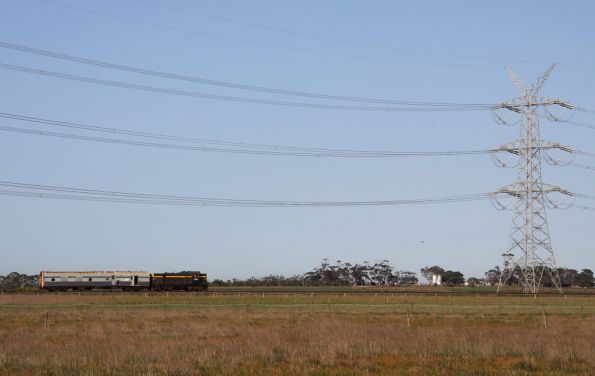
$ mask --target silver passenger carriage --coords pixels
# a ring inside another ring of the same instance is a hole
[[[75,272],[63,272],[41,271],[39,278],[39,286],[43,289],[51,291],[83,290],[100,289],[142,290],[150,288],[151,281],[151,277],[150,273],[142,271],[97,271]]]

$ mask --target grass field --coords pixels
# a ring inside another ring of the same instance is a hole
[[[278,375],[394,375],[595,375],[595,297],[530,297],[482,295],[472,296],[374,294],[351,296],[337,292],[310,294],[187,294],[96,294],[0,295],[0,375],[7,375]]]

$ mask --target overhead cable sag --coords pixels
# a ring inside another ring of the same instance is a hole
[[[73,139],[140,146],[198,151],[249,154],[316,157],[349,158],[380,158],[403,157],[431,157],[486,154],[498,152],[498,149],[460,150],[436,151],[406,151],[384,150],[365,150],[318,148],[294,146],[271,145],[235,142],[220,140],[174,136],[165,134],[132,131],[121,129],[95,126],[79,123],[59,121],[9,113],[0,112],[0,118],[53,126],[70,129],[104,133],[116,135],[182,142],[204,145],[198,146],[179,144],[148,142],[134,140],[99,137],[42,130],[4,126],[0,126],[0,131],[5,131],[37,135],[67,138]]]
[[[103,127],[75,122],[69,122],[4,112],[0,112],[0,118],[38,125],[45,125],[72,130],[108,134],[115,136],[137,137],[144,139],[174,141],[178,143],[147,142],[126,138],[101,137],[91,136],[85,134],[67,133],[18,127],[0,125],[0,131],[62,138],[87,141],[180,150],[277,156],[306,157],[351,158],[385,158],[408,157],[437,157],[491,154],[498,166],[507,166],[497,155],[502,153],[518,154],[519,146],[513,143],[494,149],[420,151],[376,150],[341,149],[337,148],[322,148],[251,143],[201,138],[185,137],[160,133],[142,132],[110,127]],[[547,152],[553,149],[559,149],[566,152],[589,157],[595,157],[595,153],[585,152],[554,143],[544,143],[533,147]],[[590,167],[579,165],[573,161],[565,164],[558,163],[546,153],[547,159],[558,165],[574,165],[590,169]],[[186,143],[199,145],[187,145]]]
[[[109,13],[47,0],[37,0],[38,2],[93,15],[158,28],[164,30],[187,33],[187,34],[198,35],[216,39],[275,48],[279,48],[301,52],[314,53],[324,55],[358,59],[362,60],[381,61],[404,64],[439,66],[445,66],[469,68],[494,68],[501,69],[505,67],[498,65],[489,65],[453,63],[449,63],[402,59],[397,59],[386,57],[364,55],[335,51],[303,47],[299,47],[269,42],[217,34],[178,26],[160,23],[124,16]]]
[[[0,47],[17,51],[69,61],[85,64],[157,77],[203,84],[269,93],[322,99],[344,101],[415,106],[420,105],[424,106],[449,107],[489,107],[494,105],[488,104],[478,104],[439,102],[432,102],[370,98],[319,93],[266,87],[226,81],[216,80],[193,76],[153,70],[144,68],[85,58],[56,52],[29,47],[22,45],[0,41]]]
[[[392,62],[406,64],[459,67],[489,69],[502,69],[506,66],[499,65],[456,63],[387,58],[383,57],[363,55],[319,49],[300,47],[217,34],[181,27],[177,25],[171,25],[118,15],[48,0],[36,0],[41,3],[94,15],[142,25],[155,27],[165,30],[176,31],[229,41],[298,51],[350,58]],[[484,61],[527,63],[532,64],[549,64],[549,61],[506,58],[490,56],[477,56],[437,51],[404,48],[380,43],[373,43],[326,36],[292,30],[233,19],[225,17],[211,15],[191,10],[146,0],[137,0],[137,2],[151,6],[192,15],[255,28],[298,36],[341,43],[349,45],[379,49],[387,51],[394,51],[434,56]],[[592,71],[593,69],[583,66],[565,63],[560,63],[569,68]]]
[[[198,206],[262,207],[333,207],[356,206],[390,206],[424,204],[475,201],[489,199],[489,194],[478,194],[456,195],[439,197],[396,200],[364,201],[296,201],[274,200],[256,200],[187,196],[155,194],[123,192],[33,184],[5,181],[0,181],[0,187],[12,188],[0,190],[0,195],[91,201],[113,202],[122,203],[169,205]]]
[[[492,199],[496,192],[445,196],[426,198],[391,200],[357,201],[302,201],[242,199],[159,194],[124,192],[49,185],[34,184],[8,181],[0,181],[0,187],[8,188],[0,190],[0,195],[41,198],[120,203],[161,205],[247,207],[338,207],[361,206],[393,206],[466,202]],[[582,198],[595,199],[595,196],[590,195],[576,194]],[[572,206],[578,208],[585,208],[580,205],[573,204]]]
[[[208,99],[222,100],[226,101],[250,103],[296,107],[341,110],[374,111],[394,112],[403,111],[413,112],[424,111],[471,111],[492,109],[494,106],[470,106],[448,105],[441,106],[427,105],[419,105],[395,107],[363,106],[300,102],[282,101],[256,98],[240,97],[222,95],[191,91],[173,89],[102,79],[85,76],[63,73],[11,64],[0,63],[0,68],[3,69],[50,77],[83,82],[107,86],[131,89],[150,92]]]

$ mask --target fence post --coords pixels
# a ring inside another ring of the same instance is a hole
[[[548,328],[547,316],[546,315],[545,308],[542,304],[542,311],[544,323],[544,328]]]
[[[44,329],[47,329],[48,319],[48,312],[45,312],[44,315]]]

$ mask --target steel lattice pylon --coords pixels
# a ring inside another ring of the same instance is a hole
[[[518,78],[514,72],[507,70],[508,74],[521,92],[521,96],[503,104],[499,107],[515,112],[521,116],[519,139],[502,148],[516,156],[517,183],[502,188],[494,193],[494,197],[500,194],[511,195],[514,199],[512,224],[508,248],[504,254],[504,266],[499,278],[498,291],[510,280],[515,272],[524,292],[537,293],[542,284],[544,275],[548,275],[553,285],[561,292],[561,288],[554,254],[551,244],[545,204],[549,202],[548,194],[554,191],[571,196],[571,193],[558,187],[542,183],[542,154],[553,148],[564,149],[561,145],[543,142],[540,138],[538,108],[545,106],[558,105],[570,108],[566,103],[559,100],[538,97],[539,92],[555,65],[553,65],[530,86]],[[503,124],[502,118],[496,117]]]

